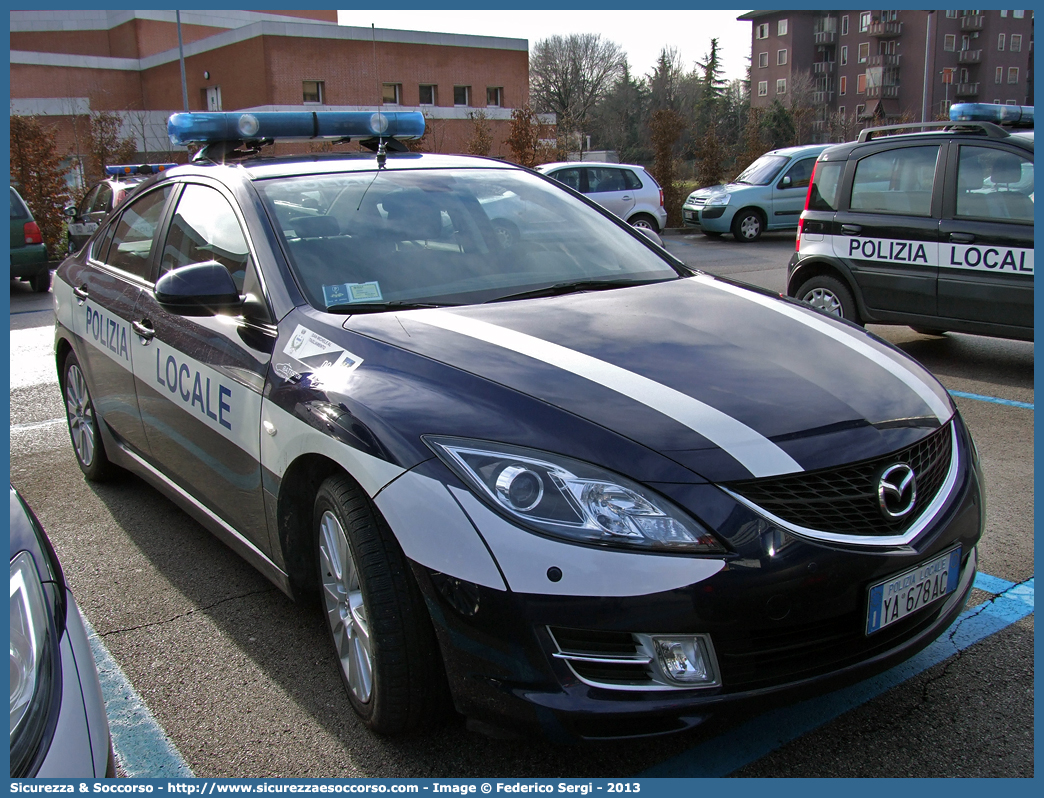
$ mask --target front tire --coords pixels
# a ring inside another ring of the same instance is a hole
[[[853,322],[857,324],[862,324],[851,292],[846,285],[836,278],[828,275],[817,275],[804,282],[796,293],[797,298],[824,312]]]
[[[99,429],[99,422],[86,380],[75,355],[70,352],[64,361],[62,388],[66,406],[68,428],[79,468],[89,481],[104,482],[113,476],[115,468],[107,458]]]
[[[765,222],[760,213],[753,209],[741,210],[734,219],[731,227],[734,238],[739,242],[748,243],[758,240],[764,231]]]
[[[327,627],[337,653],[340,675],[353,708],[369,728],[380,734],[394,735],[427,725],[436,719],[445,687],[443,668],[430,618],[402,550],[369,498],[346,476],[332,476],[322,484],[315,499],[313,521],[316,541],[316,561]]]

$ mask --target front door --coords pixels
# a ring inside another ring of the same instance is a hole
[[[771,217],[768,221],[769,227],[796,227],[801,213],[804,208],[816,156],[797,160],[774,184],[771,201]]]

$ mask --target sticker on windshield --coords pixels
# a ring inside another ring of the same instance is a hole
[[[328,308],[338,305],[368,302],[379,302],[384,300],[378,282],[372,281],[364,283],[349,283],[323,286],[324,300]]]
[[[293,335],[283,351],[292,358],[314,370],[337,366],[353,371],[364,361],[335,343],[302,325],[297,325]]]

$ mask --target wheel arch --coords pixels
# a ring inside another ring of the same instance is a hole
[[[69,340],[63,336],[59,336],[56,341],[55,346],[55,361],[59,382],[59,389],[64,393],[64,365],[67,358],[74,350]]]
[[[859,309],[863,309],[860,295],[850,273],[842,267],[829,261],[816,258],[811,258],[800,263],[788,278],[787,289],[787,295],[796,298],[798,290],[803,283],[814,277],[823,275],[833,277],[839,280],[847,287],[854,297]]]
[[[630,215],[627,219],[627,223],[633,225],[636,220],[641,219],[646,219],[651,223],[658,234],[662,231],[659,221],[654,215],[645,210],[638,210]]]

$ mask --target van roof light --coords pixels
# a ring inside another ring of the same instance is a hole
[[[1013,127],[1028,128],[1033,129],[1033,106],[1020,106],[978,103],[959,103],[950,107],[950,120],[954,122],[974,121],[995,123]]]

